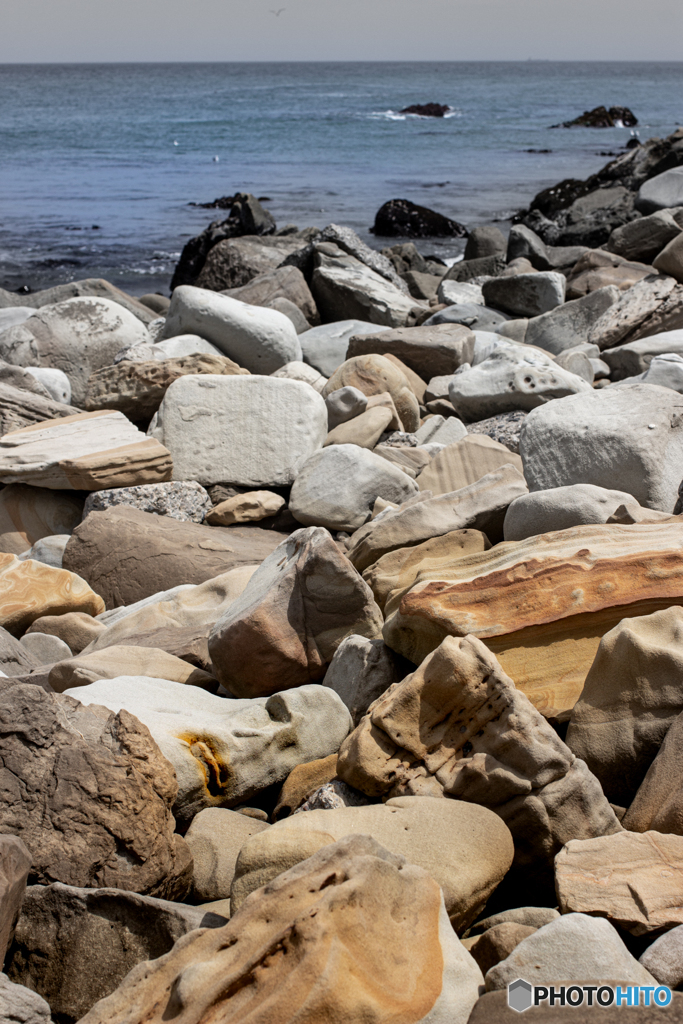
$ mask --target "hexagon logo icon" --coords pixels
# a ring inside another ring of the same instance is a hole
[[[523,1012],[529,1009],[532,1005],[533,1000],[532,995],[532,986],[526,981],[522,979],[518,979],[508,985],[508,1006],[517,1012]]]

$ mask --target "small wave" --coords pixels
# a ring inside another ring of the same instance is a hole
[[[383,119],[396,121],[417,120],[428,121],[441,120],[438,118],[416,114],[406,114],[389,109],[384,111],[373,111],[368,116],[373,119]],[[455,108],[449,107],[448,112],[444,115],[443,119],[459,118],[463,116],[462,111]]]

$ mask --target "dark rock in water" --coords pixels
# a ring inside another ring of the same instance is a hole
[[[413,104],[401,110],[400,114],[411,114],[429,117],[443,117],[450,111],[450,107],[446,105],[441,105],[437,103],[430,103],[426,104]]]
[[[603,106],[599,106],[590,111],[586,111],[581,115],[573,120],[551,126],[552,128],[580,126],[597,128],[618,127],[632,127],[638,124],[637,118],[629,108],[623,107],[610,107],[609,110]]]
[[[376,235],[390,237],[410,237],[414,238],[437,237],[466,237],[468,233],[465,226],[429,209],[405,199],[393,199],[384,204],[377,213],[372,231]]]
[[[188,241],[184,247],[174,273],[171,285],[171,290],[183,284],[194,284],[203,267],[209,252],[220,241],[246,235],[272,235],[276,229],[276,222],[270,213],[262,207],[258,199],[251,194],[237,193],[230,206],[230,215],[225,221],[214,221],[201,233]],[[230,201],[228,196],[223,200],[216,200],[216,203]]]

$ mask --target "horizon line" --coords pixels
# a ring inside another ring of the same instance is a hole
[[[423,59],[342,59],[338,58],[323,60],[297,59],[270,59],[262,58],[250,60],[176,60],[140,59],[128,60],[106,59],[93,61],[81,60],[0,60],[0,67],[21,66],[59,66],[140,65],[211,65],[298,64],[318,65],[323,64],[420,64],[432,65],[479,64],[522,64],[535,63],[558,64],[660,64],[683,65],[683,60],[626,58],[618,59],[578,58],[537,58],[529,57],[513,59],[506,58],[494,59],[488,58],[459,60]]]

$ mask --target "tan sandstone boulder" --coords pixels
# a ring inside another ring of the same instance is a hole
[[[171,1005],[175,1016],[199,1024],[234,1024],[248,1020],[253,1024],[292,1024],[302,1021],[348,1024],[352,1021],[370,1021],[374,1024],[465,1024],[482,987],[482,973],[449,927],[438,884],[418,867],[387,851],[367,836],[352,836],[326,847],[252,895],[226,927],[198,930],[185,937],[166,955],[136,968],[112,995],[96,1004],[80,1024],[162,1024]]]
[[[349,339],[348,358],[375,353],[387,357],[396,357],[426,382],[433,377],[453,374],[464,363],[471,363],[474,353],[475,337],[472,331],[459,324],[440,324],[426,327],[398,328],[369,335],[357,334]]]
[[[212,526],[230,526],[237,523],[256,522],[273,516],[282,510],[285,504],[285,498],[271,491],[264,490],[260,491],[252,491],[236,495],[221,502],[212,509],[206,516],[204,522]]]
[[[683,923],[683,836],[667,835],[652,831],[641,833],[623,831],[618,834],[591,839],[569,841],[556,858],[556,885],[560,908],[563,913],[579,912],[607,918],[612,924],[637,936],[670,929]]]
[[[352,634],[379,638],[383,619],[369,588],[332,539],[328,531],[319,527],[310,527],[295,532],[266,559],[255,573],[240,596],[217,622],[210,635],[209,650],[219,681],[237,697],[265,696],[283,690],[321,680],[341,641]]]
[[[18,555],[30,549],[33,544],[44,537],[70,533],[81,520],[83,505],[82,499],[73,494],[22,484],[11,484],[0,490],[0,551]]]
[[[117,645],[59,662],[51,668],[48,681],[55,692],[60,693],[75,687],[85,686],[100,679],[112,679],[122,676],[140,675],[155,678],[164,679],[199,687],[215,693],[217,681],[208,673],[162,650],[153,648]]]
[[[69,612],[59,615],[46,615],[34,620],[28,628],[26,633],[37,632],[57,637],[65,642],[74,655],[78,655],[105,630],[106,626],[93,616],[83,612]]]
[[[411,388],[408,379],[396,365],[380,355],[365,355],[348,359],[339,367],[329,379],[322,393],[324,397],[345,386],[353,386],[369,397],[387,392],[391,395],[397,412],[406,431],[413,431],[417,429],[420,421],[418,400]]]
[[[95,616],[104,610],[104,603],[101,597],[91,589],[85,581],[73,572],[56,568],[31,559],[21,560],[11,554],[0,554],[0,625],[11,633],[21,635],[36,618],[48,615],[58,615],[73,611],[81,611]]]
[[[448,638],[412,673],[376,701],[356,729],[341,745],[337,769],[341,779],[372,797],[409,795],[444,796],[476,803],[494,810],[508,825],[515,841],[515,862],[507,882],[514,884],[517,903],[526,889],[552,891],[552,858],[570,838],[590,838],[621,830],[619,824],[598,783],[501,668],[495,658],[478,638]]]
[[[483,434],[473,434],[447,446],[432,459],[430,463],[420,474],[418,485],[421,491],[431,490],[434,495],[450,493],[473,484],[487,474],[498,470],[507,464],[512,465],[523,475],[523,466],[521,457],[513,453],[506,446]]]
[[[651,830],[683,836],[683,790],[680,783],[683,776],[683,715],[679,715],[670,726],[659,750],[624,817],[624,827],[634,832],[645,832]]]

